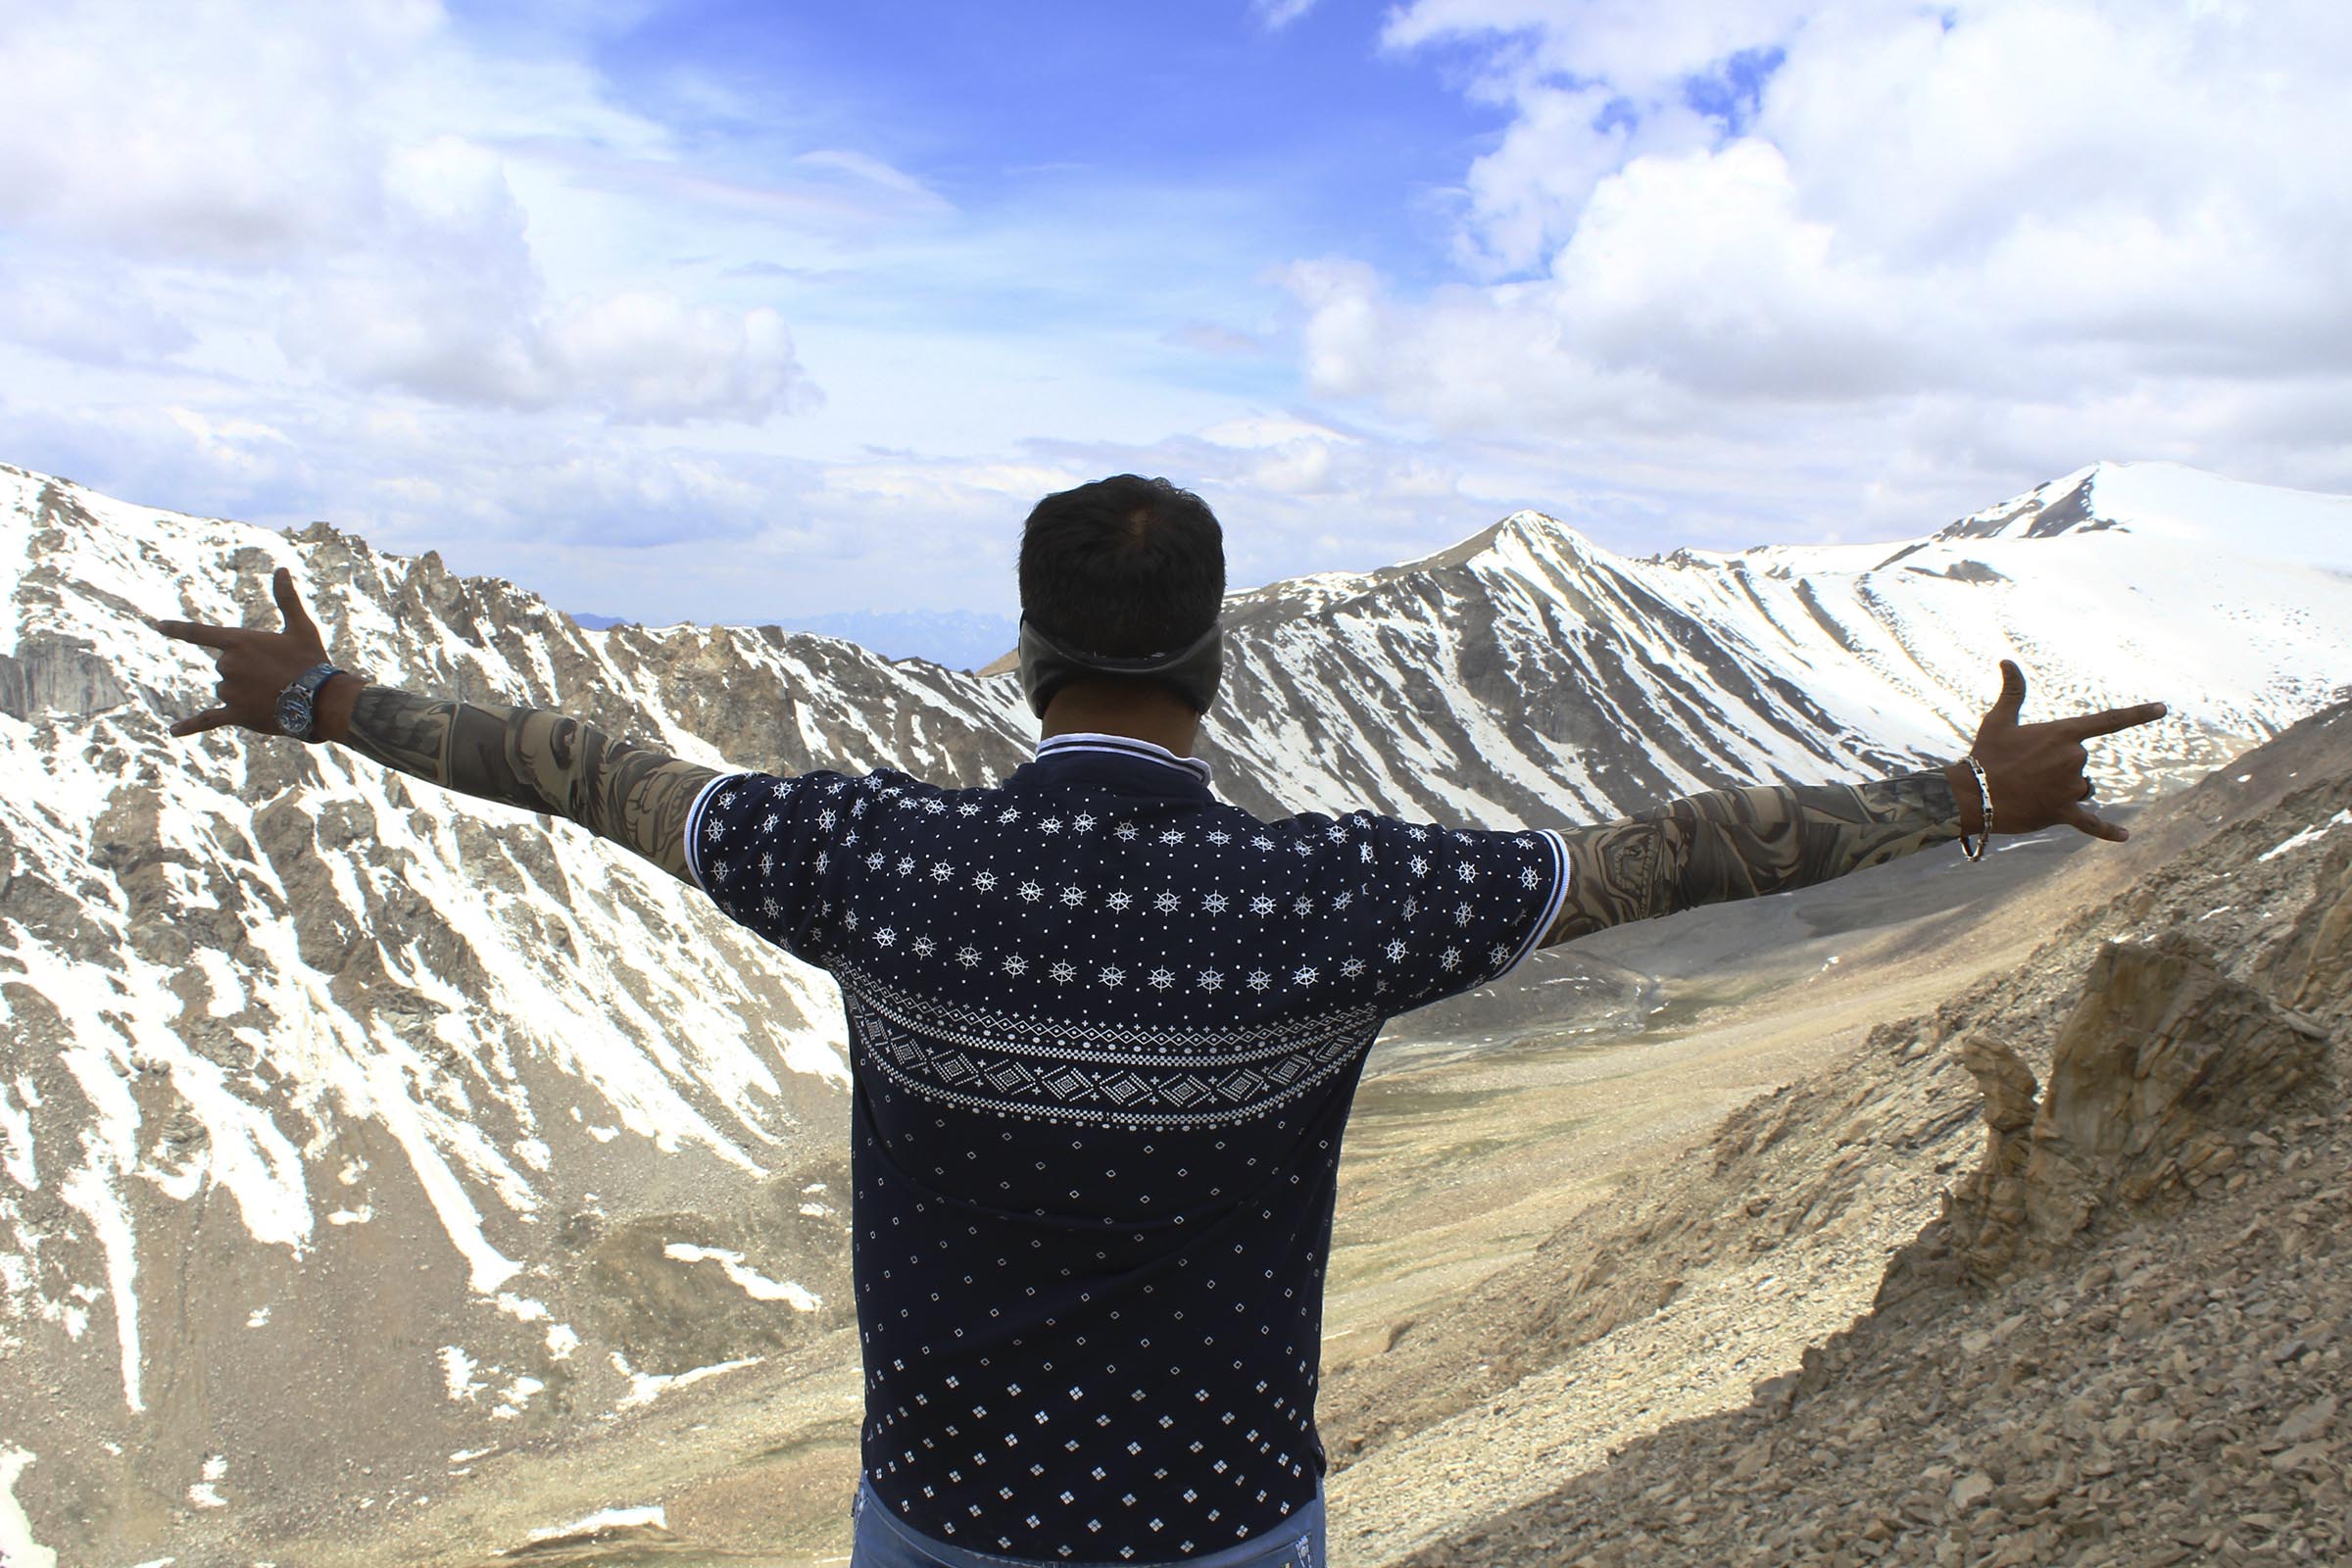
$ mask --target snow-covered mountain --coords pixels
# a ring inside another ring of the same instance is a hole
[[[1011,678],[888,662],[829,638],[751,628],[585,631],[515,586],[384,554],[321,524],[292,535],[120,503],[63,481],[0,467],[0,1470],[42,1540],[89,1562],[151,1560],[267,1515],[321,1531],[460,1484],[469,1453],[630,1415],[679,1380],[784,1355],[847,1321],[842,1040],[827,980],[740,935],[678,884],[581,834],[406,784],[333,751],[221,735],[172,742],[169,718],[206,705],[210,667],[142,617],[268,621],[270,571],[293,565],[339,659],[390,682],[566,708],[702,760],[788,770],[891,764],[957,783],[1002,776],[1034,729]],[[1782,547],[1628,560],[1528,512],[1422,563],[1278,584],[1233,599],[1229,689],[1205,743],[1227,795],[1257,811],[1362,806],[1494,825],[1588,819],[1731,779],[1856,776],[1959,751],[2007,654],[2028,665],[2038,712],[2164,697],[2177,717],[2101,749],[2108,794],[2145,793],[2271,734],[2352,683],[2352,501],[2271,490],[2161,466],[2098,466],[1904,546]]]

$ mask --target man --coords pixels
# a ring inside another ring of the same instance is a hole
[[[580,822],[706,890],[724,911],[840,980],[855,1069],[853,1263],[866,1385],[857,1554],[858,1564],[1146,1563],[1309,1564],[1321,1558],[1323,1455],[1313,1424],[1321,1305],[1342,1128],[1368,1048],[1387,1017],[1499,977],[1536,947],[1694,905],[1798,887],[1956,838],[2065,823],[2103,839],[2126,835],[2087,812],[2082,740],[2161,716],[2158,704],[2022,726],[2023,675],[2012,663],[1968,760],[1867,785],[1716,791],[1601,827],[1475,833],[1359,813],[1261,822],[1216,800],[1192,747],[1220,673],[1221,531],[1205,505],[1163,481],[1125,475],[1045,498],[1026,521],[1021,557],[1021,674],[1044,733],[1036,759],[996,788],[948,790],[888,770],[865,776],[719,774],[553,713],[430,700],[334,671],[285,571],[275,579],[282,632],[168,623],[161,630],[215,651],[220,705],[173,726],[182,735],[227,724],[341,744],[418,778]]]

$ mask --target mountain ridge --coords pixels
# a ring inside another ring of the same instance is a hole
[[[448,1456],[626,1418],[683,1381],[803,1353],[848,1323],[839,1119],[848,1077],[831,981],[746,937],[687,889],[612,847],[520,813],[418,788],[337,752],[221,733],[175,743],[165,724],[208,703],[203,662],[151,632],[148,616],[270,624],[270,572],[293,566],[337,658],[385,679],[480,700],[553,705],[713,766],[904,768],[957,785],[998,779],[1024,760],[1035,725],[1010,677],[965,674],[776,628],[621,628],[589,634],[534,594],[317,524],[290,534],[135,506],[21,469],[0,469],[0,1000],[11,1048],[0,1096],[0,1426],[22,1454],[15,1494],[39,1521],[97,1520],[84,1546],[137,1561],[236,1520],[359,1528],[370,1509],[447,1487]],[[1224,794],[1253,811],[1357,807],[1502,827],[1620,814],[1685,789],[1747,779],[1845,777],[1916,764],[1959,748],[2000,653],[2027,655],[2039,710],[2172,696],[2180,720],[2102,751],[2102,787],[2144,795],[2290,721],[2352,673],[2352,584],[2315,567],[2267,564],[2183,575],[2175,546],[2114,530],[1944,544],[1933,562],[1983,564],[1998,581],[1824,565],[1814,574],[1623,558],[1521,514],[1417,565],[1241,599],[1225,698],[1202,739]],[[2101,631],[2137,593],[2174,642],[2238,640],[2200,662],[2194,690],[2146,690],[2180,661]],[[2105,598],[2061,591],[2085,562],[2132,580]],[[311,1380],[255,1380],[255,1365],[319,1368]],[[355,1323],[395,1325],[355,1358]]]

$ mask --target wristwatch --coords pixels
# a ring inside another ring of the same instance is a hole
[[[347,672],[329,663],[322,663],[302,672],[284,689],[276,703],[274,716],[284,734],[306,742],[314,742],[318,738],[315,732],[317,692],[333,676]]]

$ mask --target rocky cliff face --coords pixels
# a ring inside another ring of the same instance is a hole
[[[2352,1430],[2339,1411],[2352,1364],[2352,707],[2338,707],[2152,815],[2148,837],[2175,845],[2120,895],[2085,906],[2026,963],[1923,1017],[1888,1022],[1851,1064],[1743,1107],[1692,1157],[1570,1223],[1526,1265],[1488,1282],[1445,1332],[1411,1337],[1334,1382],[1326,1425],[1352,1428],[1343,1495],[1366,1474],[1424,1489],[1398,1511],[1421,1526],[1350,1542],[1356,1560],[1454,1564],[1552,1561],[1609,1568],[1734,1561],[2158,1564],[2220,1560],[2338,1561],[2352,1554]]]
[[[486,1448],[558,1439],[755,1360],[798,1356],[848,1321],[840,1141],[847,1078],[829,981],[740,936],[682,886],[582,835],[380,776],[338,753],[223,735],[172,743],[167,720],[204,705],[204,664],[146,631],[143,616],[265,621],[270,570],[294,567],[340,661],[412,687],[564,708],[701,760],[781,770],[896,765],[955,783],[1001,777],[1023,758],[1033,726],[1010,680],[888,662],[832,640],[754,627],[583,630],[531,595],[316,526],[291,535],[126,505],[47,477],[0,468],[0,1466],[43,1538],[78,1555],[140,1560],[274,1528],[332,1534],[454,1485]],[[1257,809],[1352,805],[1498,824],[1612,813],[1695,783],[1872,771],[1952,749],[2002,652],[2028,658],[2051,702],[2120,703],[2162,683],[2183,722],[2116,749],[2109,791],[2145,791],[2302,713],[2352,667],[2352,583],[2280,551],[2217,565],[2134,514],[2129,473],[2077,474],[2032,512],[2109,525],[1950,534],[1905,550],[1771,551],[1629,562],[1529,513],[1432,560],[1371,575],[1283,584],[1236,599],[1230,697],[1207,740],[1228,795]],[[2231,522],[2299,515],[2310,506],[2242,487]],[[2341,971],[2329,926],[2296,950],[2313,986]],[[1616,1266],[1617,1314],[1640,1309],[1642,1270]]]

